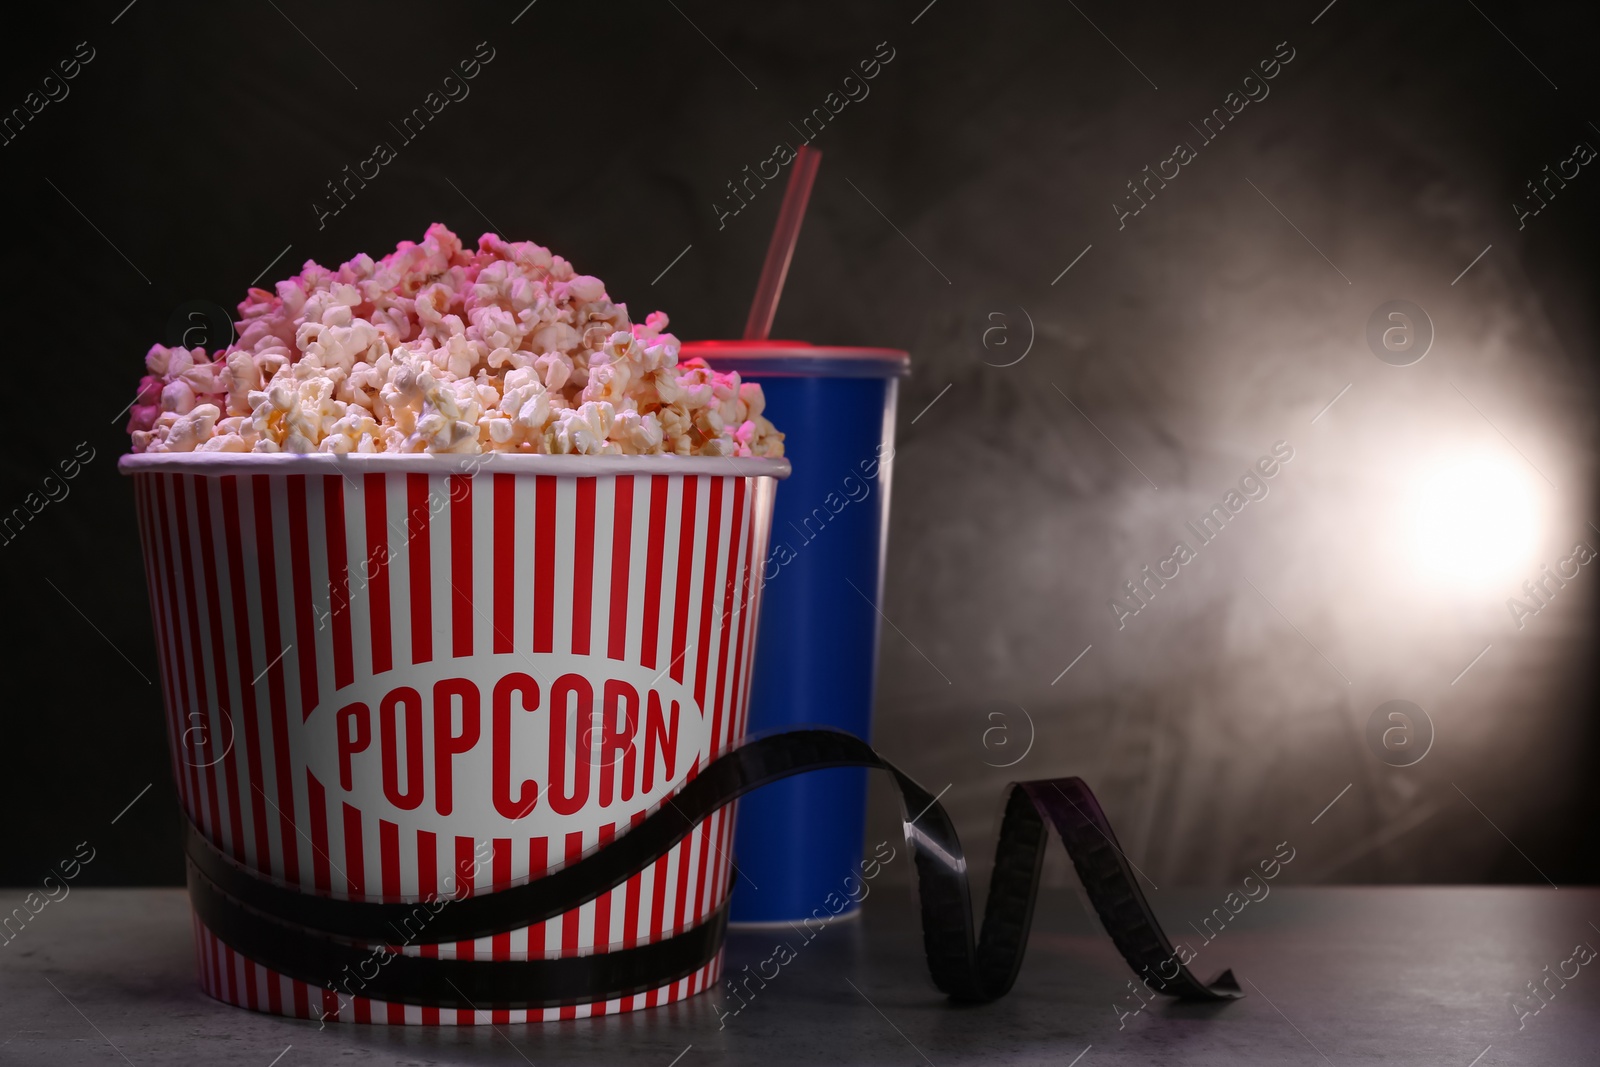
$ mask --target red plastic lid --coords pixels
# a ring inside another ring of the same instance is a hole
[[[680,359],[703,358],[717,371],[736,371],[744,377],[812,377],[891,378],[908,376],[910,369],[910,355],[905,351],[886,348],[813,345],[802,341],[775,340],[763,341],[729,340],[688,341],[681,346]]]

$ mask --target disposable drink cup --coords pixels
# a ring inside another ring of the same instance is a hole
[[[420,901],[500,890],[544,875],[623,834],[746,733],[760,581],[777,481],[789,473],[786,460],[645,456],[227,455],[129,455],[119,467],[133,478],[162,676],[173,766],[184,811],[210,842],[238,863],[304,892],[373,901]],[[483,960],[571,957],[647,944],[708,921],[730,893],[731,807],[709,817],[666,856],[599,898],[540,924],[468,942],[392,946],[401,953]],[[195,918],[201,988],[227,1003],[288,1016],[423,1025],[551,1020],[625,1011],[674,1001],[716,983],[722,954],[683,980],[623,998],[532,1010],[463,1010],[384,1002],[295,981],[241,955]]]
[[[765,589],[762,626],[767,641],[755,661],[750,729],[759,734],[806,725],[832,726],[870,741],[887,531],[898,379],[909,372],[909,354],[892,349],[827,347],[787,341],[714,341],[685,344],[682,358],[697,356],[763,386],[767,416],[786,433],[785,450],[796,469],[775,506],[771,547],[760,568]],[[865,822],[866,772],[861,769],[836,769],[789,778],[744,798],[735,841],[735,862],[745,875],[735,889],[730,918],[741,923],[781,923],[852,914],[859,903],[844,892],[845,879],[859,875]]]

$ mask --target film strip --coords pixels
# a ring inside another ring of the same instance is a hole
[[[934,986],[958,1002],[987,1002],[1005,995],[1015,982],[1028,939],[1049,828],[1061,838],[1095,910],[1120,953],[1151,990],[1190,1000],[1225,1000],[1242,996],[1230,970],[1204,984],[1179,963],[1099,805],[1084,781],[1075,777],[1015,783],[1009,789],[981,928],[975,931],[966,860],[950,818],[934,797],[857,737],[833,730],[798,730],[751,740],[718,758],[646,819],[608,845],[538,879],[492,893],[447,900],[406,944],[432,944],[481,938],[554,918],[625,882],[667,852],[713,812],[747,793],[788,776],[832,767],[866,767],[889,772],[900,792],[904,830],[915,866],[925,950]],[[370,979],[364,974],[377,946],[393,945],[418,908],[416,903],[364,902],[312,895],[272,882],[220,852],[191,824],[187,828],[188,886],[195,909],[207,927],[235,950],[292,978],[332,989],[339,974],[363,973],[363,995],[391,1002],[446,1008],[533,1009],[604,1000],[640,993],[688,976],[713,958],[722,944],[727,921],[726,905],[695,927],[650,944],[573,958],[493,961],[444,959],[389,952]]]

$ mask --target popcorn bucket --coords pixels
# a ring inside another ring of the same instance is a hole
[[[366,456],[190,454],[124,456],[119,469],[133,477],[163,683],[173,767],[184,811],[204,837],[233,861],[303,893],[366,901],[419,901],[493,892],[543,876],[625,833],[745,733],[758,604],[776,482],[790,471],[786,460],[643,456]],[[390,945],[402,954],[471,960],[563,959],[646,945],[709,921],[728,898],[733,808],[709,815],[670,853],[595,900],[536,925],[469,942]],[[567,1019],[654,1006],[702,991],[718,979],[721,952],[690,976],[639,994],[541,1009],[470,1010],[384,1002],[295,980],[240,954],[195,917],[197,960],[203,991],[230,1004],[293,1017],[434,1025]]]

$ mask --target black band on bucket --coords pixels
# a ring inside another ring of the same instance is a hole
[[[511,960],[439,959],[369,948],[292,929],[262,915],[222,893],[190,864],[187,883],[196,913],[213,934],[245,957],[286,975],[340,993],[392,1002],[458,1009],[539,1009],[640,994],[689,976],[713,959],[722,943],[727,923],[727,905],[716,910],[706,921],[678,935],[646,945],[599,954],[555,959]]]
[[[1018,783],[1009,788],[982,927],[975,935],[966,860],[950,818],[935,798],[856,737],[833,730],[799,730],[748,741],[717,758],[651,815],[603,848],[542,877],[506,889],[429,905],[342,900],[280,886],[218,851],[191,822],[186,835],[190,894],[200,918],[227,945],[273,970],[313,985],[389,1002],[468,1010],[540,1008],[613,999],[647,991],[688,976],[715,957],[728,920],[725,904],[701,924],[651,944],[570,958],[517,961],[454,960],[406,955],[377,946],[445,943],[491,936],[555,918],[616,887],[663,856],[714,811],[759,787],[792,775],[832,767],[868,767],[889,772],[901,796],[903,825],[916,870],[925,950],[934,986],[958,1001],[988,1002],[1009,992],[1020,967],[1031,922],[1049,822],[1061,838],[1093,906],[1123,957],[1150,989],[1189,1000],[1223,1000],[1241,996],[1230,970],[1203,984],[1184,967],[1153,914],[1099,805],[1083,780],[1074,777]]]

